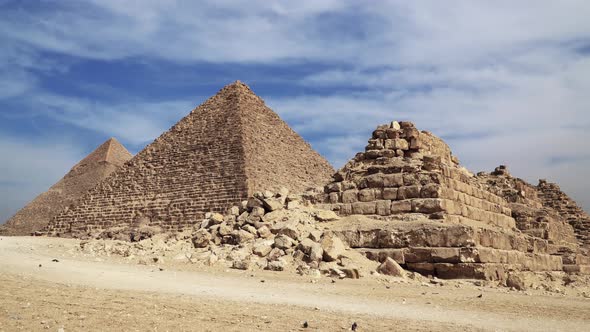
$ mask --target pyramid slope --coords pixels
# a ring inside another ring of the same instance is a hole
[[[225,87],[198,107],[149,145],[127,164],[107,180],[89,192],[75,207],[58,215],[50,224],[47,231],[54,234],[80,234],[115,226],[127,226],[147,222],[152,225],[157,225],[167,230],[180,229],[192,225],[201,220],[206,212],[213,211],[222,212],[228,207],[247,198],[249,192],[261,189],[265,186],[276,187],[283,179],[275,176],[272,182],[272,174],[287,177],[286,168],[294,165],[286,164],[289,160],[281,159],[274,163],[264,163],[247,155],[257,152],[251,145],[259,144],[272,151],[274,141],[267,131],[243,129],[250,126],[255,128],[272,127],[279,121],[285,126],[274,128],[280,130],[287,141],[303,140],[292,131],[285,130],[286,124],[279,120],[268,124],[269,112],[279,119],[246,85],[238,81]],[[290,189],[321,185],[316,175],[303,178],[306,170],[297,165],[292,170],[294,180]],[[321,158],[306,144],[306,150],[298,147],[296,151]],[[322,174],[328,174],[333,170],[324,160]],[[241,100],[257,101],[254,106]],[[255,168],[263,170],[263,174],[250,170]],[[271,152],[264,155],[269,157],[279,152]]]
[[[245,166],[248,179],[249,196],[258,191],[267,190],[278,191],[281,187],[285,187],[294,192],[302,192],[312,186],[322,185],[329,182],[334,171],[331,165],[320,155],[300,136],[287,125],[278,115],[265,105],[263,100],[252,93],[246,85],[238,83],[235,88],[244,90],[237,102],[242,122],[243,138],[246,160]]]
[[[63,178],[20,210],[6,222],[5,233],[12,235],[27,235],[40,230],[46,226],[50,220],[67,206],[71,205],[85,193],[111,174],[133,156],[118,142],[112,138],[105,142],[72,168]]]

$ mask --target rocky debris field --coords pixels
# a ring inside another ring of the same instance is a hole
[[[442,280],[435,278],[404,278],[375,274],[359,279],[329,277],[264,270],[242,270],[173,259],[179,254],[173,241],[163,242],[165,246],[151,252],[133,249],[137,256],[122,257],[118,240],[93,240],[85,243],[102,243],[100,254],[81,251],[85,242],[75,239],[32,237],[0,237],[0,330],[45,331],[188,330],[218,331],[349,331],[355,322],[359,331],[385,331],[401,328],[408,331],[584,331],[589,325],[590,299],[573,293],[573,287],[563,288],[564,292],[542,289],[551,286],[550,275],[539,275],[539,289],[519,291],[481,280]],[[133,244],[143,243],[147,247],[148,239]],[[553,287],[561,287],[557,279]]]
[[[134,229],[114,228],[94,235],[95,239],[82,240],[74,251],[90,258],[113,257],[140,265],[164,267],[173,266],[189,266],[248,271],[282,271],[286,274],[307,276],[314,279],[329,278],[336,279],[383,278],[397,282],[438,285],[452,282],[404,270],[392,257],[374,257],[371,251],[350,248],[346,244],[350,242],[346,237],[346,233],[339,231],[342,223],[346,223],[347,229],[368,223],[395,225],[395,222],[373,221],[365,217],[360,218],[357,226],[350,221],[339,218],[334,212],[315,208],[304,204],[302,198],[283,192],[275,194],[269,192],[256,194],[240,206],[231,207],[226,214],[209,213],[201,223],[192,229],[176,233],[162,233],[154,227],[145,226]],[[479,285],[500,286],[522,291],[534,290],[554,294],[567,294],[590,298],[590,280],[588,276],[567,274],[562,272],[520,272],[511,274],[505,282],[482,280],[473,281]],[[401,222],[405,226],[415,226],[415,222]]]

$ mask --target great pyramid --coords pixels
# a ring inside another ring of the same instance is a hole
[[[546,203],[555,199],[541,199],[550,192],[540,185],[540,198],[535,197],[538,190],[520,180],[510,178],[502,183],[495,175],[491,178],[481,174],[477,177],[461,166],[446,143],[429,132],[417,130],[412,122],[395,122],[380,126],[374,131],[364,152],[359,153],[334,175],[333,181],[325,186],[324,193],[312,197],[318,207],[336,211],[340,216],[367,215],[366,222],[353,225],[343,223],[337,233],[352,247],[375,259],[381,260],[390,257],[411,271],[443,278],[473,278],[505,280],[510,271],[558,271],[590,273],[590,258],[577,241],[575,231],[585,231],[585,227],[574,228],[560,216],[564,209],[555,210]],[[522,196],[528,198],[517,201],[510,198],[513,191],[522,191]],[[581,212],[571,207],[572,215],[579,216]],[[502,173],[503,168],[498,168],[495,173]]]
[[[115,138],[110,138],[72,168],[64,177],[45,192],[41,194],[19,211],[10,219],[6,223],[4,233],[12,235],[28,235],[45,227],[53,217],[80,198],[85,193],[133,157]]]
[[[127,164],[85,195],[75,206],[62,212],[53,219],[46,230],[51,235],[76,235],[120,226],[125,227],[140,225],[158,226],[165,230],[175,230],[185,228],[201,221],[206,212],[222,212],[230,206],[237,204],[257,191],[270,190],[278,191],[282,186],[295,193],[328,182],[334,170],[327,161],[317,153],[256,95],[243,83],[237,81],[225,87],[197,108],[139,153]]]

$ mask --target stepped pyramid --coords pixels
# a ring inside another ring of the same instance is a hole
[[[374,129],[365,151],[359,153],[334,175],[333,181],[324,187],[324,193],[310,197],[318,207],[332,210],[342,216],[363,215],[369,217],[354,219],[348,224],[345,219],[334,229],[350,246],[366,254],[370,258],[384,261],[388,256],[410,270],[443,278],[475,278],[505,281],[511,271],[543,271],[590,272],[590,258],[579,251],[572,227],[555,213],[544,213],[542,202],[531,195],[529,200],[507,201],[513,189],[536,193],[536,189],[511,179],[502,188],[494,178],[489,184],[484,177],[477,177],[461,166],[446,143],[429,132],[417,130],[412,122],[393,122]],[[511,202],[522,204],[529,209],[514,211]]]
[[[76,236],[112,227],[140,225],[160,226],[163,230],[178,230],[202,221],[205,212],[224,212],[228,207],[238,204],[257,191],[269,190],[278,191],[282,186],[295,193],[328,182],[333,171],[329,163],[317,153],[256,95],[243,83],[236,81],[219,91],[140,152],[130,162],[84,196],[77,205],[56,216],[47,228],[48,234]]]
[[[51,187],[48,191],[41,194],[19,211],[10,219],[6,223],[6,233],[13,235],[27,235],[40,230],[48,224],[49,220],[60,212],[65,207],[73,203],[87,191],[103,180],[133,157],[116,139],[112,138],[102,144],[94,151],[78,163],[58,182]]]

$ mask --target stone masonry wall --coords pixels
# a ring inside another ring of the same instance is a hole
[[[164,230],[175,230],[185,228],[202,220],[206,212],[221,212],[247,198],[249,193],[267,186],[273,188],[284,184],[295,189],[320,185],[319,181],[333,170],[328,163],[312,151],[308,144],[303,149],[295,143],[291,151],[282,151],[272,144],[282,138],[286,143],[277,146],[282,148],[294,141],[294,132],[286,130],[287,125],[279,126],[267,123],[271,111],[244,83],[236,82],[226,87],[193,111],[142,151],[124,167],[91,191],[77,204],[58,215],[46,229],[49,234],[76,235],[120,226],[139,225],[159,226]],[[256,156],[247,156],[257,152],[252,146],[258,144],[271,151],[261,152],[263,157],[282,154],[282,159],[274,160],[272,164],[260,163]],[[309,169],[305,163],[300,165],[291,161],[298,158],[303,161],[317,159]],[[291,156],[287,154],[294,151],[298,153]]]
[[[540,180],[537,187],[540,200],[542,201],[543,205],[551,208],[564,218],[573,228],[577,239],[580,246],[586,250],[590,251],[590,216],[581,208],[554,183],[550,183],[545,180]]]
[[[453,156],[449,147],[441,140],[430,133],[418,131],[411,122],[394,123],[386,126],[381,126],[375,130],[364,153],[360,153],[336,174],[333,182],[327,185],[323,195],[319,195],[318,200],[326,208],[332,209],[341,215],[359,214],[385,216],[416,213],[428,215],[432,219],[449,219],[460,222],[464,219],[469,219],[506,228],[515,228],[515,222],[505,200],[487,191],[464,169],[459,167],[457,158]]]

